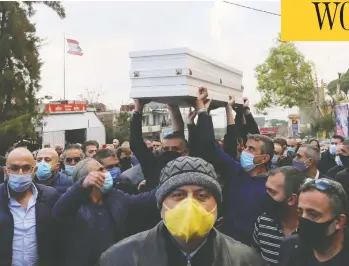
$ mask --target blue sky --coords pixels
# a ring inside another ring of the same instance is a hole
[[[84,53],[82,57],[66,55],[66,86],[68,99],[76,99],[87,88],[103,91],[99,99],[109,106],[116,107],[123,103],[131,101],[128,97],[130,85],[128,77],[130,66],[129,52],[138,50],[172,48],[185,46],[230,65],[243,71],[244,77],[245,95],[249,97],[252,103],[259,101],[259,95],[255,88],[257,84],[254,75],[254,68],[266,58],[275,38],[280,30],[280,17],[265,14],[223,3],[219,1],[213,2],[113,2],[70,2],[64,2],[67,15],[67,19],[61,20],[50,10],[41,6],[34,18],[39,36],[46,39],[47,44],[39,51],[44,64],[42,74],[42,95],[46,94],[58,98],[63,96],[63,36],[78,40]],[[338,72],[345,72],[349,66],[349,42],[315,42],[313,43],[296,43],[307,58],[315,63],[319,77],[327,81],[336,78]],[[242,4],[274,12],[280,13],[280,3],[276,1],[243,1]],[[269,117],[286,118],[288,111],[278,109],[269,111]]]

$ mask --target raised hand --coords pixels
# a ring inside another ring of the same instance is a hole
[[[208,100],[208,92],[206,88],[202,87],[200,87],[198,91],[198,95],[196,103],[196,107],[197,111],[201,109],[208,108],[210,103]]]
[[[99,188],[103,187],[105,180],[105,174],[101,172],[90,172],[86,178],[84,180],[82,185],[84,188],[93,187]]]
[[[141,112],[139,113],[143,112],[144,106],[150,102],[152,100],[144,99],[135,99],[135,111],[137,112]]]
[[[190,108],[188,117],[189,121],[194,121],[195,118],[197,114],[197,112],[194,108],[192,111],[192,108]]]
[[[248,106],[249,108],[249,99],[247,97],[243,97],[243,107],[247,108]]]
[[[233,108],[233,107],[235,103],[235,97],[233,96],[229,96],[229,100],[227,104],[227,107]]]

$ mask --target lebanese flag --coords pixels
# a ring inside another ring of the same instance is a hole
[[[80,48],[79,43],[78,41],[70,39],[67,39],[68,46],[69,48],[68,53],[71,54],[81,56],[83,55],[82,49]]]

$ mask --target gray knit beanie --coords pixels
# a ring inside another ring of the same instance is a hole
[[[222,201],[222,192],[221,187],[217,181],[217,176],[215,171],[212,165],[204,160],[200,158],[186,156],[184,157],[180,157],[175,160],[169,162],[162,170],[160,176],[160,183],[158,189],[156,193],[157,204],[160,209],[164,200],[170,192],[181,186],[186,185],[197,185],[209,190],[215,198],[219,205]]]

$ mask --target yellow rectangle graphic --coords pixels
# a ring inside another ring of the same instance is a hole
[[[321,1],[299,0],[281,0],[281,41],[349,41],[349,1]]]

